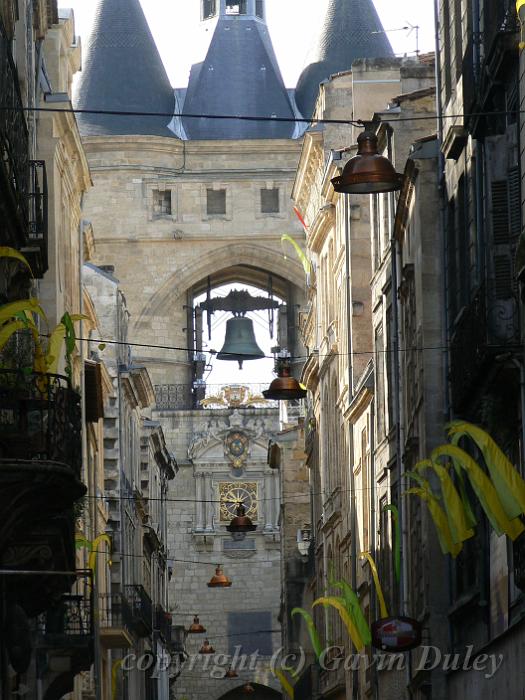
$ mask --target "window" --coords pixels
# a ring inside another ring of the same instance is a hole
[[[247,0],[241,0],[233,1],[227,0],[226,5],[226,15],[243,15],[247,13]]]
[[[216,14],[216,0],[202,0],[202,18],[203,20],[214,17]]]
[[[166,190],[162,191],[158,190],[153,190],[153,211],[154,215],[158,216],[167,215],[171,215],[172,213],[171,190]]]
[[[222,216],[226,215],[226,190],[222,189],[219,190],[207,189],[207,212],[208,216]]]
[[[261,198],[261,212],[266,214],[275,213],[279,213],[280,209],[279,202],[279,188],[265,188],[260,190]]]
[[[262,19],[264,19],[264,4],[263,0],[256,0],[256,16]]]

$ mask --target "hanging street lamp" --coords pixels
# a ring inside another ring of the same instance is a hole
[[[276,357],[276,365],[275,369],[278,376],[271,383],[268,389],[262,392],[265,398],[271,400],[292,400],[305,398],[307,394],[306,388],[299,383],[297,379],[291,376],[291,370],[290,355],[283,355]]]
[[[215,574],[212,578],[207,584],[208,587],[213,588],[223,588],[230,587],[232,584],[231,580],[226,577],[220,565],[217,565]]]
[[[392,192],[401,189],[405,175],[396,172],[390,160],[378,154],[378,136],[372,131],[367,129],[359,135],[357,140],[358,148],[357,155],[350,159],[346,164],[341,175],[331,180],[336,192],[344,194],[368,194]]]
[[[206,639],[201,647],[199,651],[199,654],[203,655],[207,655],[214,654],[215,650],[210,643],[208,639]]]
[[[255,531],[257,527],[246,514],[246,508],[243,503],[239,503],[237,507],[235,516],[226,528],[232,535],[239,534],[244,534]]]
[[[198,616],[194,616],[194,620],[193,622],[187,630],[188,634],[203,634],[207,631],[206,630],[200,622]]]
[[[255,693],[255,689],[249,682],[242,687],[242,691],[240,691],[244,694],[251,694]]]
[[[222,678],[227,679],[234,679],[238,678],[238,673],[233,668],[232,670],[231,665],[226,671],[224,677]]]

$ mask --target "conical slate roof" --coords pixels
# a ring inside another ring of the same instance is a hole
[[[328,6],[319,41],[313,56],[313,61],[303,70],[296,88],[296,102],[303,115],[308,118],[312,115],[320,83],[333,74],[350,69],[353,61],[359,58],[378,58],[394,56],[391,46],[385,33],[376,33],[384,30],[372,0],[328,0]]]
[[[88,41],[86,56],[75,98],[75,108],[82,109],[163,113],[172,114],[174,109],[174,94],[141,6],[139,0],[99,0],[94,25]],[[78,120],[82,135],[150,135],[173,136],[166,126],[171,120],[169,116],[156,118],[141,116],[78,114]]]
[[[222,17],[218,20],[205,61],[192,67],[183,112],[189,114],[236,115],[294,118],[293,109],[278,66],[266,24],[258,19],[231,17]],[[294,122],[289,122],[221,120],[183,118],[184,127],[189,139],[246,139],[291,138],[294,131]]]

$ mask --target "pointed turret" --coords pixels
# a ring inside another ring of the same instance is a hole
[[[308,118],[312,115],[320,83],[324,80],[328,79],[330,75],[350,69],[353,61],[359,58],[380,58],[393,56],[393,52],[372,0],[329,0],[325,18],[317,46],[312,56],[313,60],[303,71],[299,79],[296,90],[296,102],[303,115]]]
[[[183,110],[183,114],[235,115],[273,117],[294,119],[294,111],[277,62],[265,20],[264,0],[201,0],[201,20],[214,32],[205,60],[192,67]],[[295,128],[293,121],[288,122],[224,120],[184,117],[183,122],[185,131],[189,139],[244,139],[291,138]]]
[[[105,110],[124,112],[174,113],[174,94],[139,0],[99,0],[94,24],[88,41],[85,61],[76,93],[75,108],[80,109]],[[82,135],[150,135],[173,136],[166,126],[171,120],[169,116],[157,117],[92,114],[78,114]]]

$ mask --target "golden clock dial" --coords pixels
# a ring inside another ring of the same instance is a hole
[[[229,522],[236,514],[238,504],[243,503],[246,509],[246,515],[255,521],[258,517],[257,498],[257,482],[239,482],[239,483],[225,482],[219,483],[220,519],[223,522]]]

